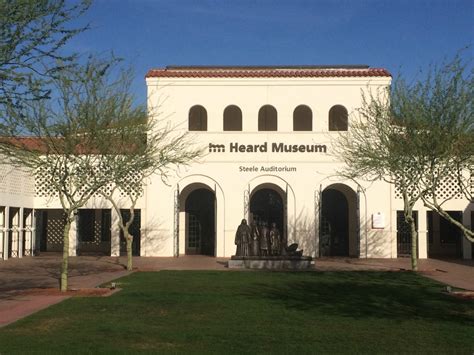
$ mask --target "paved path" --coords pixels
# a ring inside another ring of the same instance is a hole
[[[0,327],[6,325],[67,298],[67,296],[29,295],[26,290],[33,288],[54,288],[59,287],[59,273],[61,262],[60,254],[50,253],[45,253],[40,256],[0,261]],[[126,257],[82,256],[70,258],[69,279],[69,288],[91,288],[128,274],[125,269]],[[474,261],[454,260],[448,261],[430,259],[418,261],[421,274],[448,285],[474,291]],[[178,258],[138,257],[133,259],[136,270],[145,271],[172,270],[229,270],[226,266],[227,258],[217,258],[202,256],[187,256]],[[410,270],[410,262],[409,258],[391,259],[316,258],[315,271],[366,270]]]

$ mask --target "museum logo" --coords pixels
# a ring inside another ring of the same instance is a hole
[[[265,153],[269,152],[276,153],[327,153],[327,146],[320,144],[296,144],[274,143],[270,145],[266,142],[259,144],[240,144],[236,142],[234,143],[229,143],[228,152],[231,153]],[[226,152],[226,146],[223,144],[217,144],[209,143],[209,153],[221,153]]]

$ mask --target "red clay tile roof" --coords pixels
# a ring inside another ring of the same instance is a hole
[[[257,67],[253,66],[247,67],[243,66],[231,67],[171,67],[152,69],[146,74],[146,78],[158,77],[175,78],[297,78],[342,77],[391,77],[390,72],[382,68],[371,68],[362,65],[358,66],[303,66],[293,67],[289,66],[285,67]]]
[[[57,154],[63,152],[63,140],[60,138],[49,138],[49,139],[37,137],[0,137],[0,144],[14,148],[18,148],[24,150],[44,154],[48,153],[51,154]],[[133,152],[138,146],[133,144],[127,146],[118,141],[116,148],[112,145],[107,146],[108,153],[122,153]],[[99,154],[98,150],[94,148],[78,142],[73,149],[74,154]],[[68,153],[72,153],[70,149]]]
[[[44,140],[40,138],[34,137],[0,137],[0,144],[4,144],[30,151],[34,151],[44,153],[47,151],[47,146]]]

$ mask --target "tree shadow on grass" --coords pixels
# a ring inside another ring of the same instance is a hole
[[[442,285],[434,283],[409,272],[346,272],[325,272],[321,273],[308,273],[308,278],[289,280],[283,283],[259,283],[245,289],[241,295],[248,297],[262,299],[273,302],[287,308],[308,312],[308,316],[329,315],[357,318],[386,318],[394,321],[412,319],[421,319],[435,321],[447,321],[462,324],[474,323],[473,301],[465,300],[460,300],[442,293]]]

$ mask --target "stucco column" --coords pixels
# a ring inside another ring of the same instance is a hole
[[[419,209],[418,212],[418,255],[419,259],[426,259],[428,256],[428,246],[427,223],[427,216],[426,209]]]
[[[111,210],[111,246],[110,255],[116,257],[120,256],[120,233],[119,220],[119,216],[115,209],[113,207]]]
[[[69,234],[69,256],[77,256],[77,225],[78,215],[76,215],[71,224]]]
[[[19,209],[14,209],[14,211],[12,211],[13,207],[9,207],[9,218],[8,222],[11,233],[12,240],[11,247],[11,256],[14,257],[18,257],[19,255],[19,233],[20,235],[18,217]],[[11,219],[11,224],[10,222]]]
[[[463,259],[472,259],[472,251],[473,243],[468,240],[467,238],[463,237],[462,236],[462,241]],[[463,213],[463,225],[467,227],[467,228],[471,228],[472,226],[473,221],[471,219],[471,210],[469,209],[465,209]]]
[[[36,211],[33,209],[31,212],[31,232],[30,236],[31,240],[31,256],[35,256],[36,244]]]
[[[5,207],[1,207],[0,210],[0,254],[2,258],[2,259],[6,260],[7,256],[7,241],[6,220],[6,212],[7,208]]]
[[[398,210],[394,209],[391,211],[390,230],[390,237],[391,253],[391,257],[394,258],[399,258],[398,254],[397,235],[397,227],[398,229],[397,222],[397,211]],[[369,223],[369,221],[366,222]]]
[[[22,206],[18,211],[17,221],[18,229],[18,257],[21,258],[23,257],[23,246],[24,242],[23,238],[24,228],[24,222],[23,218],[24,214],[24,209]]]

